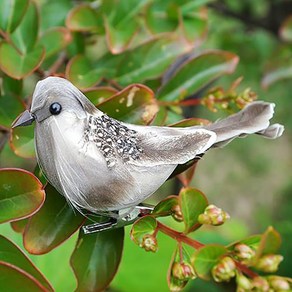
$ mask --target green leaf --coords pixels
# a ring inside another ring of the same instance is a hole
[[[277,66],[266,73],[262,81],[262,86],[266,89],[270,87],[273,84],[279,81],[287,79],[292,79],[292,68],[291,64],[287,63],[279,66]]]
[[[86,235],[80,231],[76,247],[71,257],[70,262],[78,282],[78,285],[76,291],[104,291],[109,285],[116,273],[121,259],[123,247],[124,233],[124,228],[117,228],[119,229],[110,230]]]
[[[31,173],[27,171],[20,169],[0,169],[0,223],[11,221],[28,217],[37,212],[42,205],[45,198],[45,194],[42,188],[42,185],[36,177]]]
[[[15,31],[11,34],[11,38],[14,44],[18,49],[18,50],[24,54],[26,54],[30,52],[34,47],[37,39],[38,34],[39,18],[37,6],[35,2],[30,0],[29,5],[29,6],[20,24]]]
[[[21,21],[25,13],[29,3],[29,0],[1,0],[0,3],[0,28],[4,31],[10,32],[10,33],[14,31]]]
[[[1,70],[11,77],[17,79],[21,79],[33,73],[40,65],[43,59],[45,51],[43,47],[37,46],[34,50],[30,51],[26,54],[22,54],[17,50],[12,45],[5,42],[1,42],[0,45],[0,66]]]
[[[158,217],[171,215],[173,212],[173,207],[177,205],[178,205],[178,196],[170,196],[166,198],[158,203],[155,207],[152,213],[156,218],[156,216]]]
[[[109,0],[104,2],[101,8],[103,13],[103,17],[105,26],[107,43],[110,50],[113,54],[118,54],[122,52],[127,49],[136,32],[140,29],[138,20],[137,22],[137,17],[142,11],[143,6],[147,3],[147,0],[133,0],[121,1]],[[113,6],[116,9],[112,9]]]
[[[73,57],[68,64],[66,70],[66,78],[70,80],[74,85],[81,89],[84,89],[89,88],[93,86],[98,83],[103,76],[104,74],[105,69],[100,67],[95,68],[93,64],[86,57],[82,55],[78,55],[74,57]]]
[[[38,285],[43,287],[43,290],[49,291],[53,291],[53,289],[47,280],[34,265],[26,255],[15,245],[10,241],[1,235],[0,236],[0,262],[4,262],[8,264],[12,269],[9,273],[11,276],[17,272],[23,273],[24,278],[28,273],[32,277],[34,282],[38,282]],[[9,290],[3,289],[10,287],[7,285],[11,285],[11,289],[15,289],[13,284],[17,279],[13,279],[12,283],[8,284],[4,281],[2,272],[0,272],[1,275],[0,288],[1,291],[24,291],[22,286],[19,290],[12,290],[8,289]],[[19,283],[23,285],[23,281]],[[10,269],[3,269],[7,271]],[[15,271],[12,270],[15,269]]]
[[[192,262],[198,276],[203,279],[208,280],[210,280],[210,273],[214,265],[216,265],[222,256],[226,254],[228,252],[226,248],[224,246],[212,244],[213,245],[207,245],[198,250],[193,254],[192,258]]]
[[[28,222],[28,218],[25,219],[14,221],[10,223],[11,227],[15,232],[23,234],[26,226]]]
[[[73,8],[68,15],[67,19],[66,20],[66,25],[70,30],[74,31],[87,32],[92,31],[96,32],[100,29],[101,23],[100,17],[97,12],[88,5],[80,5]]]
[[[292,42],[292,16],[289,16],[283,23],[281,27],[280,28],[280,32],[279,30],[280,35],[283,40],[288,42]]]
[[[6,128],[10,128],[12,123],[19,114],[24,111],[25,107],[24,103],[18,98],[17,97],[13,95],[5,94],[4,96],[0,96],[0,125],[6,127]]]
[[[155,39],[150,41],[120,55],[120,59],[117,65],[117,72],[114,78],[119,83],[124,86],[133,83],[141,82],[145,80],[152,79],[160,77],[163,73],[177,57],[189,51],[192,48],[181,42],[177,39],[170,37],[163,37],[165,38]]]
[[[235,242],[228,245],[228,249],[233,250],[235,245],[237,245],[239,243],[245,244],[249,246],[250,247],[254,248],[256,250],[258,247],[261,241],[262,235],[253,235],[246,238]]]
[[[44,31],[53,27],[63,26],[65,25],[65,21],[68,14],[68,12],[72,7],[75,4],[70,0],[49,0],[51,1],[47,1],[43,2],[40,6],[41,17],[41,25],[42,31]]]
[[[24,246],[29,253],[34,254],[43,254],[48,252],[58,246],[76,232],[83,223],[85,219],[79,212],[75,210],[69,205],[64,197],[55,190],[52,186],[48,184],[45,189],[46,195],[46,200],[43,206],[39,212],[30,218],[23,237]]]
[[[118,92],[117,90],[111,87],[99,86],[101,87],[97,87],[89,89],[88,89],[83,92],[86,96],[92,103],[96,105],[101,103],[102,102],[103,102],[114,95]]]
[[[155,233],[157,226],[157,222],[155,218],[149,215],[147,215],[138,220],[133,224],[130,235],[132,240],[138,245],[141,246],[143,242],[143,239],[145,235],[151,235]]]
[[[178,31],[179,32],[181,31],[185,38],[187,42],[192,43],[194,43],[197,47],[201,42],[202,40],[205,36],[207,32],[208,22],[207,14],[207,10],[203,10],[199,9],[199,10],[195,8],[193,11],[191,10],[186,13],[181,13],[180,22],[180,27]]]
[[[32,126],[28,126],[24,127],[19,127],[12,129],[12,131],[10,139],[10,146],[16,155],[17,155],[24,158],[31,158],[35,157],[34,140],[34,127]]]
[[[222,75],[232,73],[235,69],[239,59],[235,54],[223,51],[210,51],[197,56],[181,65],[176,71],[174,75],[164,84],[158,94],[157,98],[161,100],[170,101],[177,101],[185,98],[188,96],[193,94]]]
[[[46,52],[45,54],[46,58],[48,58],[64,49],[72,40],[71,34],[69,30],[63,27],[56,27],[48,30],[42,35],[39,41],[40,44],[44,47]]]
[[[12,95],[17,97],[21,96],[23,88],[23,80],[18,80],[11,78],[8,76],[3,76],[3,81],[1,90],[3,95]]]
[[[272,227],[268,227],[264,234],[261,237],[260,243],[258,248],[256,251],[256,258],[258,259],[262,256],[268,254],[273,254],[277,253],[280,247],[281,243],[281,237],[279,233]]]
[[[29,274],[15,266],[8,263],[2,262],[0,260],[0,272],[1,276],[0,287],[1,291],[12,291],[33,292],[48,291],[45,287]]]
[[[168,126],[173,127],[182,127],[199,126],[205,126],[211,123],[207,120],[206,119],[196,118],[187,118],[189,119],[185,119],[170,125]]]
[[[167,32],[172,32],[177,29],[179,23],[178,4],[174,4],[173,2],[167,1],[155,1],[149,5],[146,11],[145,16],[146,24],[148,29],[154,34],[166,33]]]
[[[179,196],[179,201],[185,225],[185,229],[184,233],[189,233],[193,231],[199,227],[200,225],[198,222],[198,216],[203,213],[205,209],[208,205],[208,203],[207,199],[203,193],[196,189],[192,188],[183,188],[180,193]]]
[[[100,110],[112,117],[125,122],[137,124],[149,124],[154,118],[158,110],[158,106],[154,97],[154,94],[152,90],[145,86],[140,84],[134,84],[127,87],[110,98],[106,100],[97,106]]]
[[[118,54],[122,52],[127,49],[136,32],[138,28],[138,23],[132,20],[125,25],[118,28],[118,29],[113,25],[110,22],[109,17],[105,16],[104,15],[105,26],[107,37],[108,46],[110,50],[113,54]],[[124,1],[120,1],[120,3],[122,2]]]

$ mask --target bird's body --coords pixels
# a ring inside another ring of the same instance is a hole
[[[107,211],[122,210],[136,205],[146,199],[163,184],[178,165],[189,161],[213,146],[221,146],[236,137],[252,133],[256,133],[273,138],[280,136],[284,128],[280,125],[269,126],[269,121],[273,114],[274,105],[262,102],[253,103],[237,114],[206,127],[173,128],[152,126],[141,126],[129,124],[114,120],[100,111],[75,87],[67,80],[55,77],[50,77],[39,82],[34,93],[30,113],[31,117],[36,120],[35,139],[38,162],[52,185],[70,201],[75,207],[89,210],[96,213]],[[26,123],[20,118],[16,126]]]

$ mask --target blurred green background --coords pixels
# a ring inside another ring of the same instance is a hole
[[[241,58],[235,74],[220,79],[217,83],[226,88],[239,76],[245,77],[239,87],[243,90],[249,87],[258,94],[260,99],[276,103],[276,113],[273,120],[285,125],[285,133],[281,138],[275,141],[266,140],[256,136],[235,140],[225,148],[212,150],[199,162],[192,185],[204,192],[210,201],[228,212],[231,216],[231,220],[221,227],[211,228],[203,228],[194,236],[205,243],[214,242],[229,243],[253,233],[263,232],[267,226],[272,225],[280,232],[283,242],[280,252],[284,255],[285,259],[281,265],[279,275],[292,277],[292,218],[292,153],[291,149],[292,131],[292,79],[281,80],[264,90],[261,84],[265,71],[270,62],[280,62],[283,43],[277,34],[284,16],[279,13],[270,14],[269,7],[273,1],[262,0],[260,1],[213,1],[209,10],[209,33],[203,45],[204,49],[222,49],[236,53]],[[166,280],[166,276],[171,256],[176,243],[162,234],[158,236],[159,249],[156,254],[148,253],[137,247],[129,238],[129,226],[126,230],[125,245],[122,262],[117,275],[108,291],[168,291]],[[72,238],[48,254],[40,256],[28,255],[50,281],[57,291],[73,291],[76,286],[76,281],[69,265],[69,259],[75,244],[77,235],[75,234]],[[197,280],[188,284],[184,291],[225,291],[225,288]],[[22,247],[22,236],[12,231],[9,224],[2,224],[0,228],[0,232]],[[214,114],[202,107],[194,114],[199,117],[215,120],[223,113]],[[170,181],[158,191],[159,198],[173,191],[175,182]],[[292,8],[292,1],[274,1],[278,3],[279,11],[286,9],[285,15],[290,12],[285,6]],[[261,19],[267,19],[271,26],[261,24]],[[292,45],[290,45],[290,55],[292,59]]]

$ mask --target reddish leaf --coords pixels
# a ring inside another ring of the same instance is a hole
[[[134,84],[127,87],[110,98],[103,102],[97,106],[100,110],[112,117],[126,122],[137,124],[148,124],[152,121],[156,114],[158,110],[158,106],[154,97],[152,90],[145,86],[140,84]]]
[[[4,262],[9,265],[12,269],[9,274],[11,273],[11,277],[17,271],[21,273],[24,277],[28,277],[30,279],[44,291],[53,291],[53,289],[47,280],[24,253],[15,245],[10,241],[4,237],[0,235],[0,260],[2,263]],[[10,285],[14,288],[13,283],[16,279],[10,283],[6,283],[2,277],[2,273],[0,272],[1,275],[0,288],[1,291],[14,291],[9,289],[3,289],[3,287],[10,287],[5,285]],[[22,291],[24,290],[21,287],[20,289],[15,291]],[[12,270],[15,269],[15,271]]]
[[[69,238],[72,234],[76,232],[83,223],[85,219],[77,210],[73,210],[72,206],[69,206],[65,198],[56,191],[52,186],[48,184],[45,189],[46,193],[46,200],[43,206],[39,212],[30,218],[25,230],[23,238],[24,245],[27,251],[28,251],[32,254],[44,254],[55,248]]]
[[[27,171],[20,169],[13,169],[0,169],[0,223],[28,217],[37,212],[42,205],[45,198],[45,194],[42,188],[42,185],[38,179],[31,173]]]
[[[124,233],[124,229],[122,228],[112,230],[104,231],[86,235],[80,231],[78,240],[74,251],[71,257],[70,262],[78,282],[78,285],[76,291],[104,291],[109,285],[116,273],[121,259],[123,247]]]

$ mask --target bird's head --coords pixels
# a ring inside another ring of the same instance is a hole
[[[35,121],[39,123],[53,116],[56,118],[61,118],[64,113],[73,113],[79,118],[86,118],[86,113],[93,113],[97,111],[95,107],[75,86],[65,79],[57,77],[49,77],[39,82],[38,81],[32,99],[31,109],[23,112],[16,121],[12,124],[12,128],[29,125]]]

